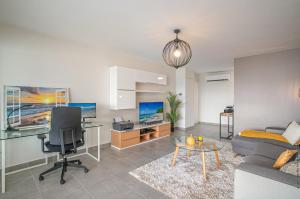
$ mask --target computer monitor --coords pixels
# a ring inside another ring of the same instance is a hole
[[[71,107],[80,107],[82,112],[81,118],[82,116],[82,118],[84,122],[85,118],[96,118],[96,103],[69,103],[68,106]]]

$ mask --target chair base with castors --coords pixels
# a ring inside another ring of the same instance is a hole
[[[59,162],[55,162],[53,167],[47,170],[39,175],[39,181],[43,181],[44,179],[44,175],[45,175],[53,171],[57,170],[61,168],[62,169],[61,174],[60,184],[64,184],[65,183],[64,176],[65,172],[67,172],[67,167],[79,168],[83,169],[86,174],[89,171],[87,167],[83,166],[80,160],[69,160],[68,162],[67,158],[63,158],[63,161]]]

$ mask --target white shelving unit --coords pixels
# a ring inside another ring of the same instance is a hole
[[[167,75],[160,74],[128,68],[116,66],[110,67],[110,103],[111,109],[117,110],[124,109],[136,109],[136,93],[165,93],[164,91],[146,90],[136,90],[136,83],[147,83],[159,85],[167,85]]]

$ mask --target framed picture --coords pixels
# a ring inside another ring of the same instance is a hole
[[[12,127],[25,128],[36,128],[41,127],[48,126],[51,119],[51,109],[54,107],[63,106],[67,106],[69,102],[69,88],[55,88],[39,87],[17,86],[5,86],[4,89],[4,126],[6,129],[7,123],[7,116]]]

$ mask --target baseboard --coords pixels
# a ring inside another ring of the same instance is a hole
[[[200,122],[198,124],[202,125],[200,124],[206,125],[219,126],[219,123],[215,123],[205,122]],[[223,124],[220,126],[224,127],[227,127],[227,124]],[[229,127],[232,127],[232,125],[229,125]]]
[[[203,122],[199,122],[199,124],[208,125],[219,126],[219,123]]]
[[[175,130],[180,130],[185,131],[189,129],[193,129],[191,128],[195,127],[195,125],[190,127],[185,128],[181,127],[176,127]]]

